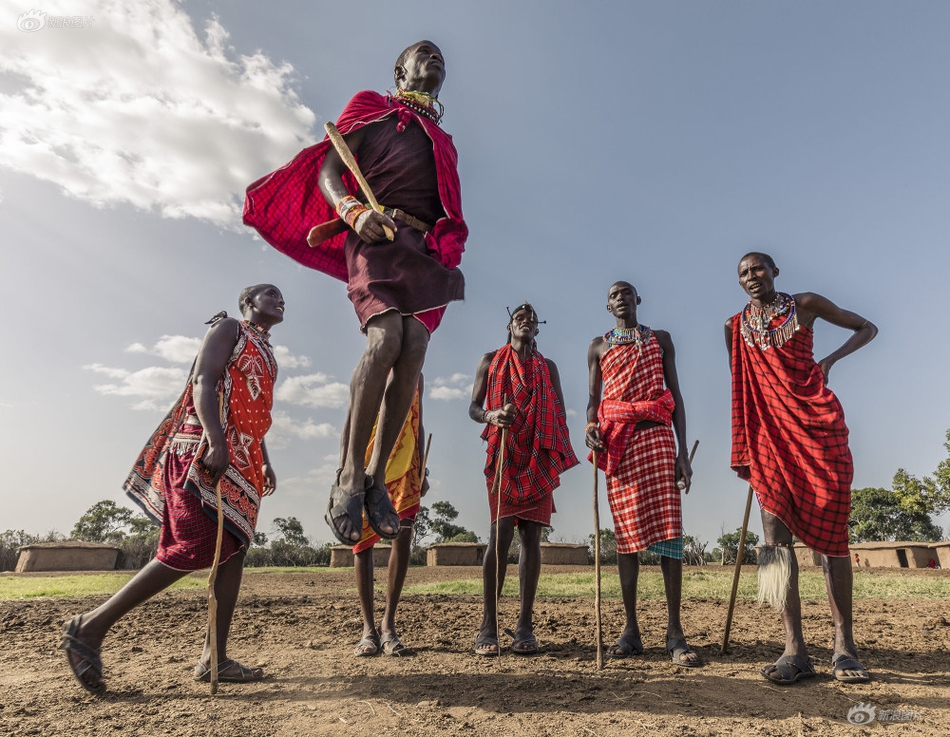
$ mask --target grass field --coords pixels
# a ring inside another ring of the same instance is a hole
[[[0,576],[0,600],[46,597],[74,597],[112,594],[130,579],[134,572],[109,572],[111,573],[49,576],[7,574]],[[854,599],[901,599],[905,598],[950,599],[950,581],[943,577],[880,571],[856,571],[854,578]],[[732,568],[711,568],[707,569],[687,568],[683,576],[683,599],[728,599],[732,582]],[[594,571],[579,573],[575,570],[561,574],[542,573],[537,596],[551,598],[579,598],[594,597]],[[409,594],[482,595],[481,569],[473,568],[471,576],[452,581],[407,586],[404,591]],[[665,596],[661,571],[643,567],[640,574],[638,593],[639,599],[660,599]],[[800,576],[801,598],[818,600],[827,598],[823,575],[816,571],[803,571]],[[348,569],[310,568],[248,568],[245,575],[280,575],[286,573],[319,575]],[[602,573],[602,597],[618,600],[621,595],[618,576],[612,568]],[[756,574],[744,571],[739,580],[738,599],[749,600],[756,599]],[[205,574],[195,574],[178,581],[172,588],[184,590],[200,589],[205,586]],[[507,595],[518,596],[517,572],[512,568],[506,581],[505,591]],[[377,577],[378,588],[384,585],[384,578]]]

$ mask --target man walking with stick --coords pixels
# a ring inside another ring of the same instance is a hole
[[[520,583],[520,611],[515,631],[505,630],[513,637],[512,652],[519,655],[534,655],[540,650],[533,629],[533,607],[540,571],[540,547],[542,528],[549,526],[554,507],[553,492],[560,484],[560,474],[578,464],[568,434],[562,389],[556,365],[537,351],[538,318],[533,306],[526,302],[510,312],[508,344],[483,356],[477,368],[469,414],[474,421],[487,424],[481,437],[488,442],[485,473],[489,496],[491,531],[483,566],[484,601],[483,618],[473,651],[478,655],[497,656],[500,652],[497,625],[497,601],[502,591],[507,565],[507,555],[517,524],[521,545],[519,569]]]
[[[355,166],[326,140],[301,152],[292,162],[248,187],[244,218],[267,242],[299,262],[347,282],[347,290],[368,343],[351,379],[347,460],[332,487],[325,519],[339,542],[352,545],[360,540],[364,514],[373,531],[382,538],[395,539],[400,533],[400,520],[385,489],[385,466],[409,412],[432,332],[439,326],[448,303],[464,297],[464,280],[458,268],[468,231],[462,217],[456,151],[450,136],[439,127],[443,108],[437,99],[446,75],[442,51],[431,41],[421,41],[402,51],[394,66],[395,94],[383,96],[371,91],[359,92],[346,107],[337,124],[346,146],[357,160],[366,184],[362,193],[369,203],[379,200],[383,213],[356,198]],[[378,429],[371,459],[364,469],[364,458],[378,414]]]
[[[638,323],[637,308],[641,301],[634,286],[621,280],[609,287],[607,309],[617,321],[614,329],[592,341],[588,350],[589,394],[585,440],[606,476],[609,502],[614,521],[620,579],[626,618],[625,628],[617,643],[607,650],[608,657],[624,658],[644,652],[637,616],[638,551],[647,549],[659,554],[667,596],[668,619],[665,649],[674,663],[691,668],[701,665],[698,655],[689,647],[680,621],[683,551],[680,488],[688,492],[692,473],[686,446],[686,416],[676,372],[674,346],[667,331],[655,331]]]
[[[279,288],[263,283],[243,290],[238,301],[245,320],[239,321],[219,313],[205,337],[182,396],[156,430],[134,466],[123,488],[162,529],[156,556],[103,605],[74,617],[65,625],[61,643],[75,678],[86,690],[97,693],[105,689],[100,651],[105,635],[122,616],[188,574],[211,566],[216,556],[218,485],[223,499],[224,532],[221,537],[220,564],[214,583],[216,614],[194,673],[196,680],[212,681],[213,652],[218,656],[217,680],[236,682],[261,680],[264,672],[226,657],[227,639],[241,584],[245,554],[254,534],[261,498],[273,493],[277,484],[263,439],[270,426],[274,384],[277,371],[268,331],[283,320],[284,300]]]
[[[833,674],[839,682],[867,682],[870,676],[858,659],[852,631],[852,578],[848,529],[853,461],[848,445],[848,431],[840,402],[827,385],[829,371],[836,362],[870,342],[878,331],[870,321],[814,293],[786,294],[775,291],[774,280],[780,273],[770,255],[755,252],[744,255],[738,266],[739,283],[750,299],[742,311],[725,322],[725,336],[732,376],[732,468],[749,484],[759,500],[765,541],[759,556],[759,598],[780,611],[785,631],[785,650],[779,659],[759,671],[766,679],[784,686],[816,675],[803,640],[797,561],[792,549],[793,535],[810,548],[820,553],[834,622]],[[818,318],[853,332],[840,348],[816,363],[813,354],[813,328]]]

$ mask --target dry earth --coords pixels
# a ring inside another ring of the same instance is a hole
[[[718,600],[686,600],[683,613],[685,629],[707,664],[701,669],[676,668],[664,655],[665,603],[650,600],[641,604],[645,655],[595,668],[593,603],[583,599],[540,599],[536,612],[536,630],[543,652],[535,657],[477,658],[470,652],[481,610],[478,596],[407,595],[400,610],[401,635],[418,653],[413,657],[354,658],[351,653],[361,631],[351,569],[317,574],[247,575],[233,630],[231,655],[266,669],[267,679],[251,685],[222,684],[217,696],[190,678],[206,617],[202,592],[164,593],[120,621],[103,651],[109,692],[101,699],[87,694],[73,681],[62,652],[56,649],[61,621],[100,602],[103,597],[0,602],[0,734],[21,735],[440,735],[446,737],[480,735],[788,735],[950,735],[950,629],[946,600],[861,600],[856,604],[856,630],[865,662],[875,677],[869,685],[844,685],[833,680],[829,663],[832,626],[826,601],[804,603],[805,632],[820,673],[817,678],[788,687],[773,686],[756,674],[759,667],[781,653],[781,628],[775,613],[747,602],[737,605],[730,655],[718,655],[727,604]],[[848,710],[862,702],[887,710],[910,710],[915,720],[855,726],[847,721]],[[407,584],[479,575],[471,568],[412,568]],[[616,637],[622,621],[620,601],[604,602],[605,639]],[[517,601],[503,601],[503,626],[513,626]]]

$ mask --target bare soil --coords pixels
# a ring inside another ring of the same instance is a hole
[[[719,600],[688,600],[683,603],[684,629],[707,665],[694,670],[673,665],[662,650],[666,616],[664,601],[642,601],[640,609],[646,652],[638,658],[607,661],[604,670],[596,669],[593,606],[591,599],[540,599],[536,611],[536,632],[543,651],[536,657],[516,657],[506,648],[500,658],[475,657],[471,649],[482,610],[479,596],[405,595],[399,611],[400,633],[416,656],[356,658],[351,655],[361,630],[352,569],[316,574],[247,574],[232,633],[230,656],[266,669],[266,679],[255,684],[222,684],[216,697],[191,677],[205,628],[206,610],[203,592],[165,592],[121,620],[105,643],[103,658],[109,690],[102,698],[89,695],[76,684],[57,645],[62,621],[101,602],[104,597],[0,602],[0,735],[246,735],[251,736],[342,735],[596,735],[850,735],[865,734],[950,735],[950,626],[946,600],[862,600],[855,603],[855,628],[864,663],[874,673],[871,684],[845,685],[833,680],[830,664],[832,627],[827,601],[804,602],[804,627],[819,677],[782,688],[759,677],[758,669],[782,653],[782,630],[776,613],[747,601],[737,603],[729,655],[719,655],[727,604]],[[411,568],[407,584],[479,576],[473,568]],[[903,712],[859,727],[846,721],[850,709],[862,703]],[[623,625],[621,602],[609,599],[603,603],[604,641],[612,644]],[[514,626],[518,601],[507,597],[502,603],[503,626]],[[948,574],[930,571],[907,575]]]

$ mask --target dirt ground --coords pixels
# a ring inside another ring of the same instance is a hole
[[[874,681],[863,685],[842,685],[831,677],[831,622],[826,601],[804,602],[804,627],[820,676],[789,687],[774,686],[756,674],[759,667],[781,654],[781,626],[774,612],[745,601],[737,604],[729,656],[719,655],[727,604],[718,600],[688,600],[683,605],[684,628],[707,665],[696,670],[674,666],[664,654],[665,605],[661,600],[641,602],[645,655],[596,667],[592,600],[540,599],[536,611],[536,632],[543,650],[537,657],[476,657],[470,652],[482,610],[479,596],[406,595],[399,612],[400,634],[416,651],[415,657],[352,657],[361,628],[351,569],[317,574],[247,574],[233,629],[230,654],[248,664],[266,668],[266,679],[250,685],[222,684],[216,696],[191,678],[206,620],[204,594],[199,591],[163,593],[119,622],[104,645],[103,658],[109,692],[103,697],[90,696],[75,683],[57,646],[62,620],[99,603],[104,597],[0,602],[0,735],[218,735],[279,736],[314,735],[594,735],[854,735],[863,734],[950,735],[950,626],[947,600],[861,600],[855,606],[857,640]],[[473,568],[412,568],[407,584],[479,575]],[[860,704],[900,711],[861,727],[847,722],[848,711]],[[621,602],[609,599],[602,607],[606,642],[613,643],[623,623]],[[518,601],[504,599],[502,626],[514,627]]]

